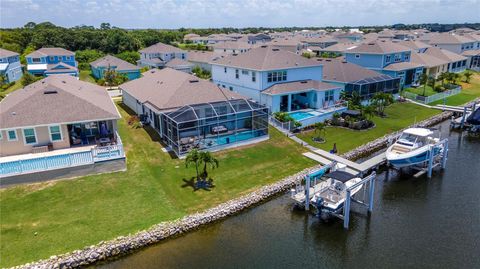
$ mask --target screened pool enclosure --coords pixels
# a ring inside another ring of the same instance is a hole
[[[268,138],[268,108],[251,101],[242,99],[235,99],[226,101],[216,102],[185,106],[175,111],[164,113],[162,116],[162,126],[161,131],[163,139],[173,150],[179,156],[184,155],[194,148],[201,150],[213,150],[227,147],[250,140],[264,138]]]
[[[345,85],[345,89],[346,93],[350,96],[354,92],[358,93],[362,100],[367,100],[369,99],[378,92],[382,92],[394,94],[398,94],[400,90],[400,78],[393,78],[387,75],[380,75],[382,76],[368,78],[359,80],[354,82],[350,82]]]

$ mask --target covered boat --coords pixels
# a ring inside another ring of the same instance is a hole
[[[346,198],[346,190],[350,187],[361,181],[362,179],[356,176],[344,171],[334,171],[324,176],[327,180],[327,187],[322,189],[319,193],[315,194],[311,201],[316,205],[318,209],[324,211],[324,210],[334,212],[341,208]],[[352,196],[359,191],[363,187],[360,185],[350,191]]]
[[[477,108],[474,112],[469,115],[469,116],[466,120],[466,122],[472,125],[480,125],[480,108]]]
[[[405,130],[397,141],[386,150],[386,160],[393,166],[399,168],[423,163],[427,161],[429,156],[428,153],[431,146],[439,141],[439,139],[432,137],[434,131],[424,128],[410,128]],[[435,156],[441,152],[441,147],[434,149]]]

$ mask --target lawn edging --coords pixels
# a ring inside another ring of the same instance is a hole
[[[101,242],[95,245],[88,246],[81,250],[77,250],[42,260],[13,267],[14,269],[27,268],[75,268],[94,264],[98,262],[126,255],[140,249],[157,243],[165,239],[185,233],[196,229],[203,225],[217,221],[238,213],[257,204],[261,203],[273,197],[286,191],[296,184],[300,183],[304,176],[322,167],[320,164],[301,171],[285,178],[275,183],[264,186],[250,193],[201,212],[189,215],[179,219],[172,221],[163,222],[145,230],[125,236],[120,236],[114,239]],[[342,155],[346,159],[354,160],[372,153],[386,147],[389,141],[399,135],[402,131],[398,131],[376,139]],[[428,127],[439,123],[450,118],[454,114],[451,112],[443,112],[414,125],[416,127]]]

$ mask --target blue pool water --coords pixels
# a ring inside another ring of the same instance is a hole
[[[212,138],[212,142],[213,141],[215,145],[222,145],[229,144],[246,140],[261,136],[263,134],[249,131],[246,132],[242,132],[237,134],[232,134],[228,135],[220,136],[217,138]]]
[[[290,115],[294,120],[299,121],[315,116],[314,114],[307,112],[301,111],[297,111],[299,112],[294,112],[290,113]]]

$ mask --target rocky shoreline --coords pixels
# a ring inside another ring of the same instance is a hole
[[[287,177],[275,183],[263,187],[239,198],[228,201],[217,206],[202,212],[189,215],[175,221],[165,222],[155,225],[148,229],[126,236],[120,236],[114,239],[107,241],[103,241],[95,245],[89,246],[83,249],[51,257],[47,259],[14,267],[12,268],[75,268],[92,264],[125,255],[168,238],[174,236],[196,229],[203,225],[217,221],[234,214],[238,213],[247,208],[251,207],[286,191],[296,184],[300,182],[305,175],[321,167],[321,165],[317,165]],[[401,133],[399,131],[377,139],[355,149],[342,155],[347,159],[354,160],[370,154],[386,147],[389,141],[397,137]],[[414,125],[418,127],[428,127],[439,123],[451,117],[454,114],[450,112],[444,112]]]

